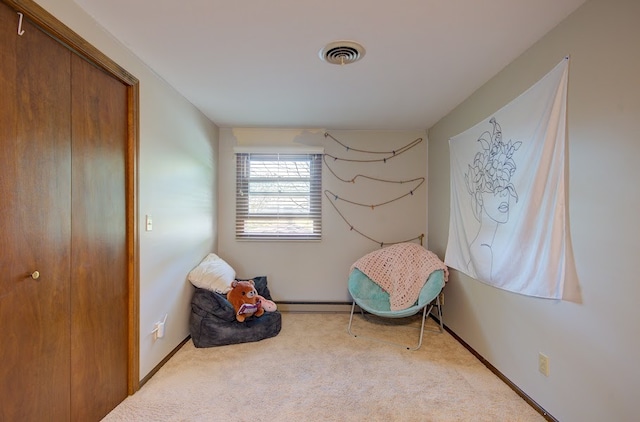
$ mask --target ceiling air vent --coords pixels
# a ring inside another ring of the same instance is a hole
[[[329,63],[343,65],[353,63],[361,59],[365,54],[365,50],[363,46],[358,43],[351,41],[336,41],[329,44],[320,51],[319,55],[321,59]]]

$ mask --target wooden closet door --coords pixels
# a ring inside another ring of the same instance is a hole
[[[49,421],[70,420],[70,300],[70,198],[71,192],[70,107],[70,52],[26,21],[23,25],[24,35],[17,36],[18,15],[0,2],[0,403],[0,421]],[[40,273],[36,280],[30,276],[35,270]]]
[[[72,242],[71,275],[71,379],[72,420],[81,421],[99,420],[127,397],[128,331],[128,301],[126,231],[125,168],[127,129],[127,93],[126,86],[74,54],[72,58]]]

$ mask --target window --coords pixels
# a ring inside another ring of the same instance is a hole
[[[314,153],[237,153],[236,188],[236,239],[269,240],[321,240],[321,208],[322,154]]]

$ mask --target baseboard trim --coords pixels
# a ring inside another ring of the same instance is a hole
[[[350,313],[352,304],[351,302],[295,302],[277,301],[278,310],[285,312],[315,313]]]
[[[548,422],[560,422],[550,414],[515,384],[490,363],[474,349],[461,338],[445,324],[444,329],[479,360],[493,373],[506,384],[533,408],[545,418]],[[433,315],[431,316],[437,320]]]
[[[163,359],[140,381],[138,390],[162,368],[170,358],[174,356],[181,347],[185,344],[192,338],[189,334],[184,340],[180,343]]]

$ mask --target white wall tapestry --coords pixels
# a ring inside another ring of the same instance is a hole
[[[562,299],[567,266],[573,265],[567,227],[565,201],[565,151],[568,56],[550,72],[520,96],[485,120],[449,140],[451,167],[451,207],[449,236],[445,259],[447,265],[492,286],[530,296]]]

